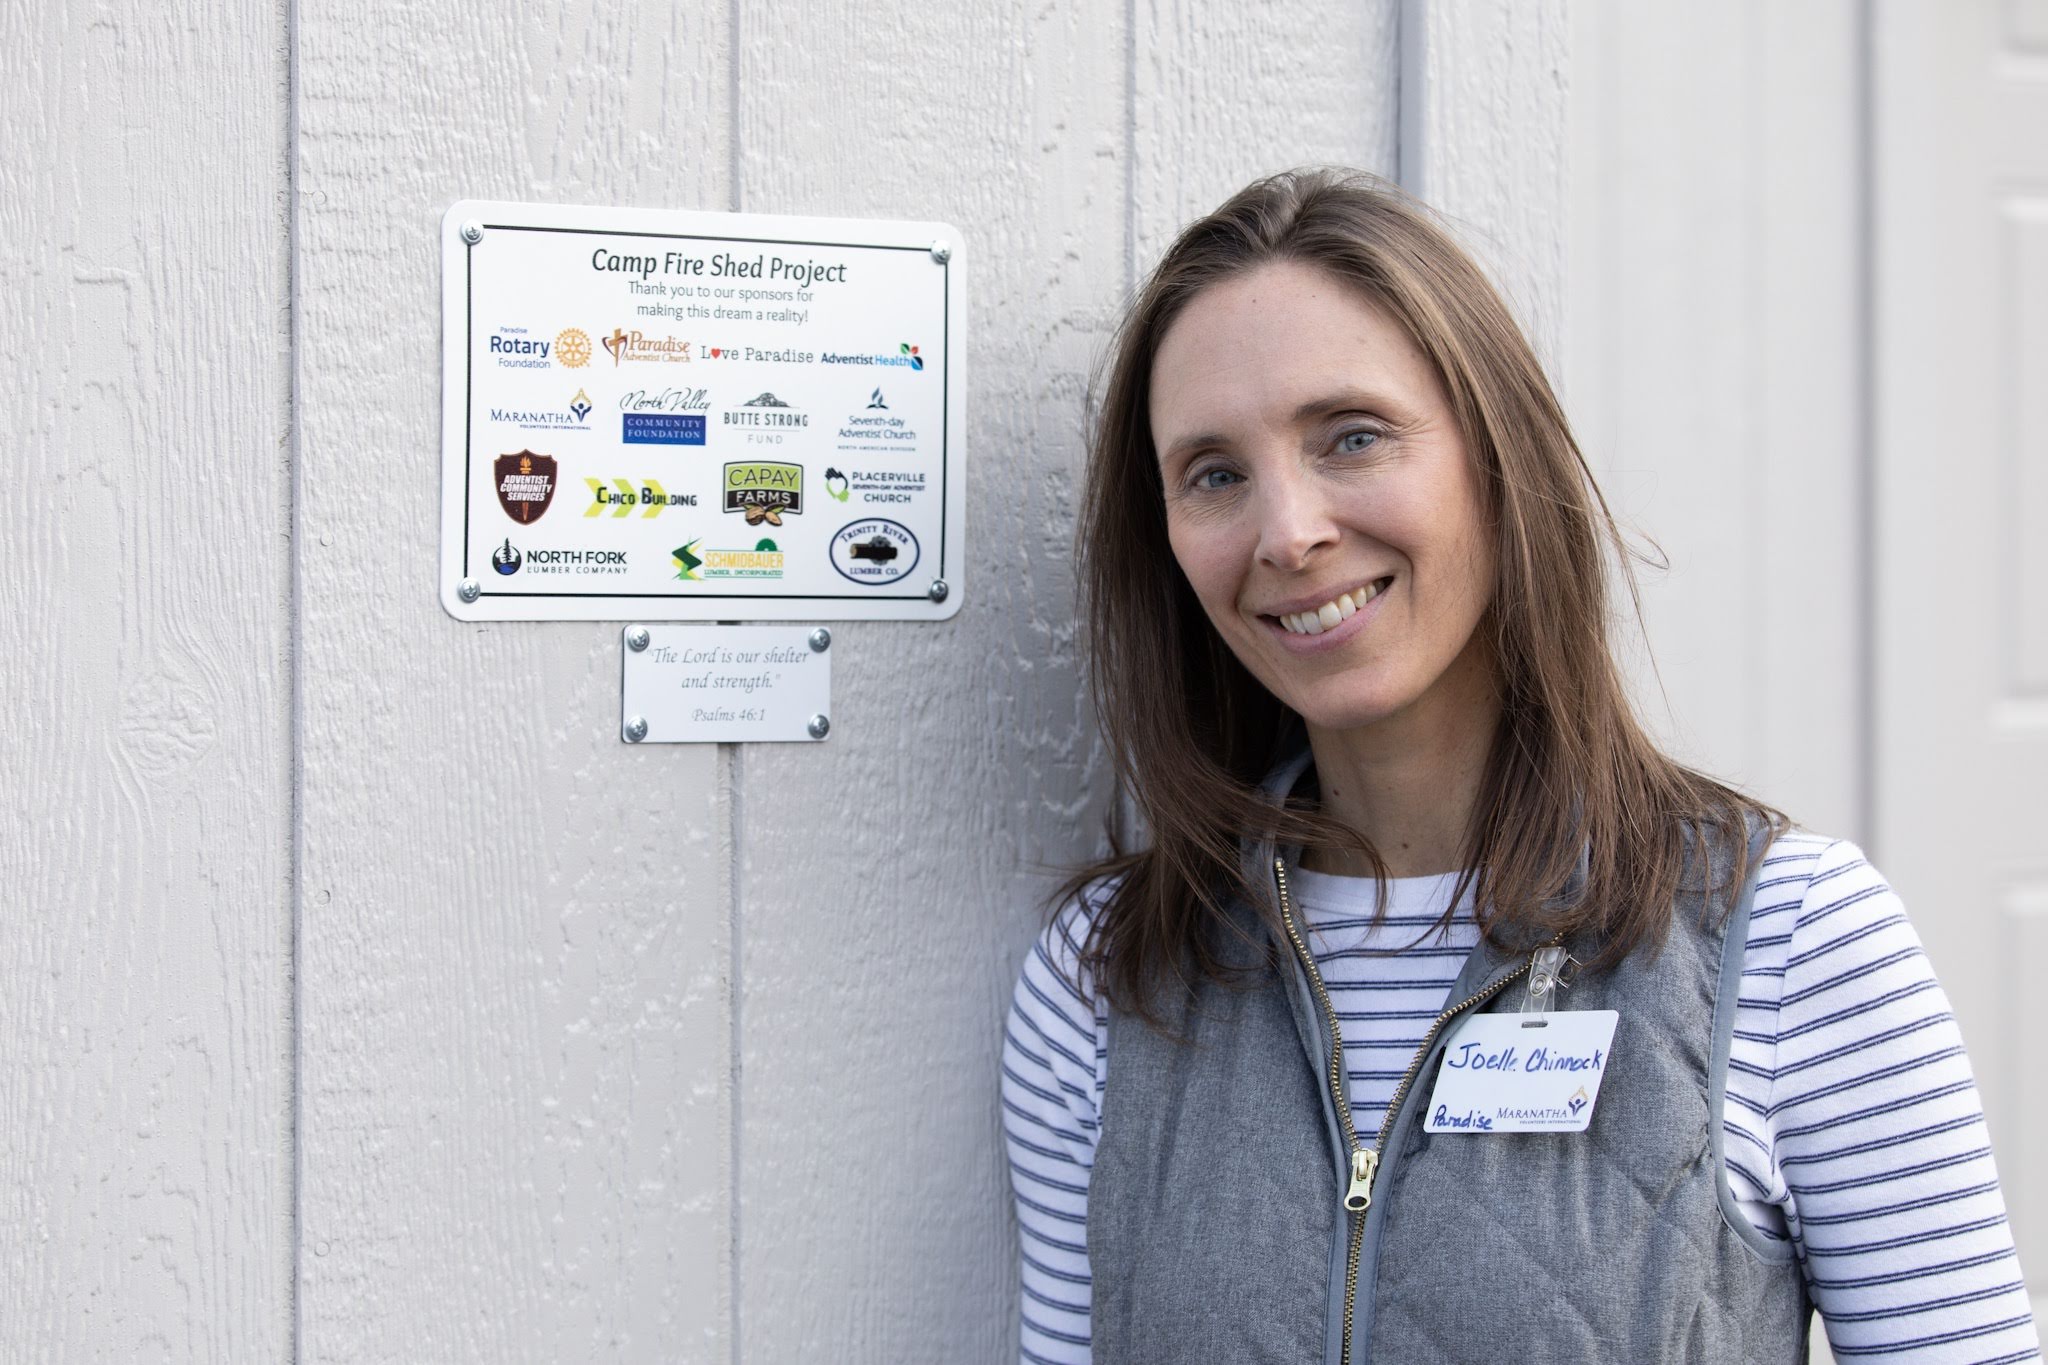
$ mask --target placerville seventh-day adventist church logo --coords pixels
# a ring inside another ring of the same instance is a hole
[[[526,524],[538,520],[549,507],[556,485],[557,462],[554,457],[527,450],[497,456],[494,465],[495,486],[502,508],[513,520]]]

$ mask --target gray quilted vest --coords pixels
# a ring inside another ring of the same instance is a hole
[[[1090,1183],[1087,1241],[1093,1280],[1093,1356],[1100,1365],[1184,1365],[1188,1362],[1559,1362],[1803,1362],[1810,1305],[1790,1246],[1757,1235],[1731,1201],[1721,1166],[1723,1087],[1755,872],[1731,915],[1703,924],[1704,893],[1680,894],[1664,948],[1596,974],[1579,968],[1565,998],[1571,1009],[1617,1009],[1620,1019],[1592,1121],[1584,1134],[1427,1135],[1420,1122],[1450,1030],[1440,1028],[1388,1129],[1363,1216],[1339,1205],[1352,1174],[1328,1079],[1330,1041],[1324,1013],[1296,953],[1276,944],[1249,908],[1238,911],[1254,942],[1234,949],[1252,985],[1203,985],[1165,1010],[1177,1041],[1119,1013],[1112,1016],[1100,1138]],[[1481,945],[1467,960],[1449,1001],[1461,1002],[1525,968],[1530,958]],[[1363,1219],[1348,1361],[1343,1360],[1346,1275],[1354,1220]],[[1524,986],[1518,978],[1475,1009],[1519,1010]],[[1713,871],[1725,882],[1730,850],[1712,849]]]

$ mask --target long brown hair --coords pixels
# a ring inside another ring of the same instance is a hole
[[[1784,816],[1660,753],[1634,717],[1608,644],[1609,572],[1618,571],[1635,599],[1628,550],[1532,349],[1483,273],[1420,204],[1378,178],[1355,172],[1298,170],[1255,182],[1182,233],[1137,295],[1116,335],[1094,424],[1079,532],[1079,585],[1095,699],[1119,776],[1151,833],[1148,848],[1118,852],[1076,873],[1058,894],[1063,901],[1095,885],[1096,911],[1079,963],[1117,1008],[1155,1019],[1154,992],[1171,979],[1233,977],[1220,952],[1233,898],[1274,916],[1270,886],[1240,869],[1240,841],[1260,837],[1362,854],[1383,881],[1387,868],[1362,834],[1317,813],[1312,797],[1274,806],[1257,785],[1298,734],[1300,721],[1249,674],[1213,629],[1172,555],[1147,400],[1160,339],[1192,298],[1211,285],[1270,262],[1303,262],[1347,283],[1401,326],[1433,364],[1479,476],[1497,565],[1490,607],[1479,629],[1492,631],[1503,705],[1466,839],[1460,891],[1471,890],[1484,935],[1500,947],[1590,930],[1601,944],[1596,966],[1661,944],[1675,894],[1703,866],[1697,839],[1733,845],[1738,854],[1728,896],[1746,875],[1749,822],[1784,828]]]

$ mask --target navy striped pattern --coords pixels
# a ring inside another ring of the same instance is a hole
[[[1947,1003],[1898,900],[1853,845],[1792,833],[1768,851],[1749,932],[1723,1118],[1728,1182],[1748,1221],[1767,1236],[1794,1243],[1837,1357],[1848,1360],[2005,1362],[2040,1359],[1968,1062]],[[1002,1086],[1006,1137],[1021,1236],[1023,1317],[1020,1359],[1047,1365],[1082,1365],[1090,1360],[1086,1198],[1106,1074],[1107,1011],[1071,969],[1088,910],[1076,904],[1056,917],[1025,962],[1007,1024]],[[1445,934],[1431,931],[1456,877],[1401,879],[1389,884],[1388,917],[1373,931],[1374,887],[1369,881],[1295,872],[1291,883],[1345,1035],[1348,1084],[1360,1129],[1377,1129],[1398,1081],[1478,934],[1467,912]]]

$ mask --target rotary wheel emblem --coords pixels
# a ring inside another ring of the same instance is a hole
[[[586,333],[580,329],[568,328],[559,333],[555,345],[556,357],[567,368],[581,368],[588,364],[592,355],[591,343]]]

